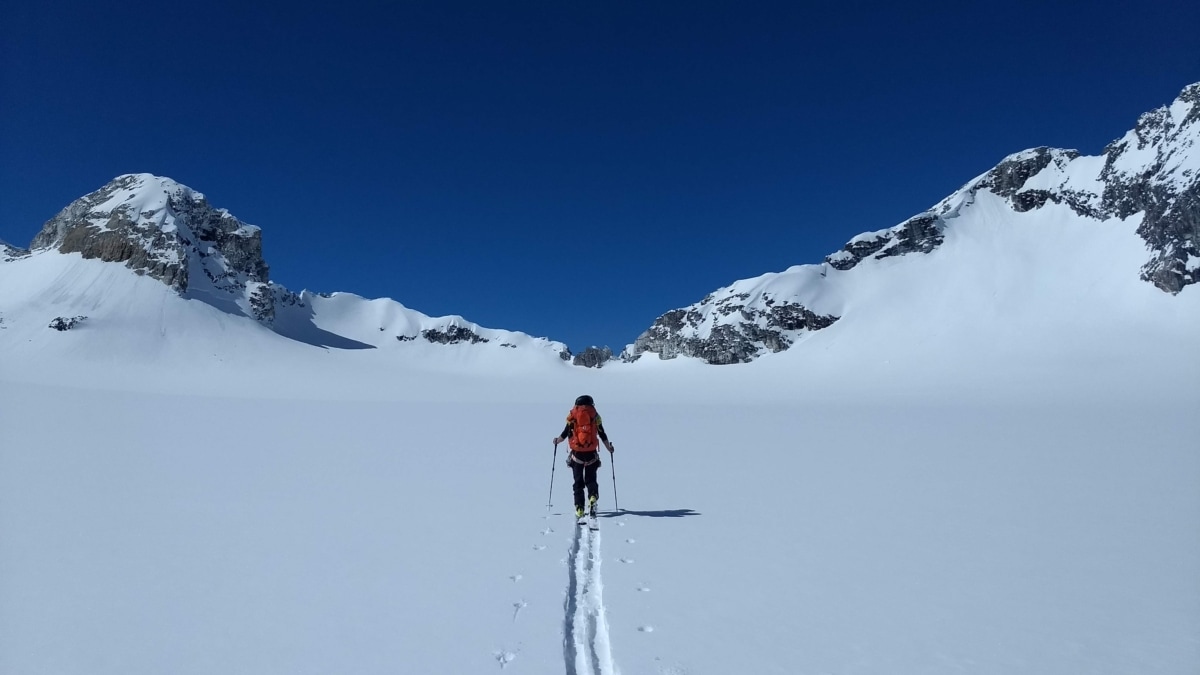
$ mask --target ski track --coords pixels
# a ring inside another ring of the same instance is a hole
[[[564,657],[567,675],[615,675],[605,608],[603,603],[600,550],[600,531],[577,525],[568,560],[569,575],[564,620]]]

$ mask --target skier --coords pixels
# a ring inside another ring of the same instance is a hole
[[[567,459],[567,464],[573,471],[574,482],[573,486],[576,518],[582,518],[585,513],[584,488],[587,487],[588,497],[587,503],[590,514],[594,519],[598,497],[597,470],[601,464],[598,454],[599,440],[612,455],[615,447],[609,440],[600,417],[595,408],[591,395],[581,395],[575,401],[575,405],[567,415],[565,428],[561,434],[553,439],[555,446],[565,440],[569,441],[570,452]]]

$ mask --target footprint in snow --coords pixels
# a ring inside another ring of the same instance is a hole
[[[528,606],[528,603],[522,600],[517,602],[513,603],[514,610],[513,619],[514,623],[516,621],[519,614],[522,609]]]
[[[514,582],[519,582],[522,578],[523,580],[523,575],[519,574],[514,574],[508,578]]]
[[[651,589],[643,584],[644,585],[639,585],[636,590],[639,592],[650,592]]]
[[[532,548],[538,551],[543,550],[547,547],[544,545],[534,545]]]
[[[516,658],[516,653],[501,649],[493,653],[502,670],[503,669]]]
[[[649,633],[654,632],[654,627],[650,625],[643,625],[645,626],[640,626],[636,629],[640,632]]]
[[[636,539],[630,538],[625,540],[626,542],[627,543],[632,544],[636,543]]]
[[[621,557],[623,558],[619,558],[619,562],[629,564],[634,563],[634,559]]]
[[[549,527],[547,527],[541,531],[542,536],[548,535],[554,533],[553,529]]]

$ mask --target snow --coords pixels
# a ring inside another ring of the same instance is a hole
[[[1126,133],[1118,142],[1126,146],[1124,151],[1113,163],[1113,168],[1118,172],[1132,175],[1158,163],[1156,170],[1163,176],[1174,176],[1176,181],[1200,168],[1200,153],[1194,152],[1196,117],[1184,124],[1196,103],[1176,99],[1174,103],[1143,115],[1142,121],[1159,121],[1162,133],[1170,139],[1169,143],[1154,143],[1140,139],[1136,129]]]
[[[1188,673],[1197,664],[1197,515],[1194,398],[1172,405],[1026,405],[1010,385],[1003,406],[945,394],[940,399],[866,396],[858,402],[824,402],[817,382],[764,406],[712,391],[699,402],[637,402],[633,383],[590,381],[615,445],[620,514],[604,513],[598,538],[580,543],[571,517],[565,467],[557,466],[551,513],[545,509],[552,453],[548,443],[580,383],[508,381],[520,403],[464,391],[459,401],[423,402],[398,391],[395,399],[241,397],[253,374],[219,373],[227,396],[100,391],[65,385],[8,383],[0,396],[7,418],[0,487],[4,496],[0,623],[2,672],[175,673],[244,672],[484,672],[504,664],[506,672],[1009,672]],[[724,381],[751,387],[759,376],[749,367]],[[604,509],[614,508],[608,466],[601,471]],[[394,382],[400,391],[422,384],[412,375]]]
[[[1036,158],[1041,150],[1038,148],[1029,148],[1006,156],[1000,163],[1018,163],[1031,160]]]
[[[1104,155],[1092,156],[1079,156],[1069,160],[1058,150],[1056,158],[1035,175],[1026,180],[1022,186],[1021,191],[1043,190],[1060,192],[1065,189],[1097,195],[1103,194],[1104,184],[1100,179],[1100,175],[1105,165],[1106,159]]]
[[[1199,379],[1200,295],[1193,286],[1172,297],[1137,278],[1147,253],[1132,218],[1094,222],[1054,203],[1022,214],[985,190],[958,201],[943,245],[928,254],[866,260],[848,272],[810,264],[730,285],[722,293],[764,293],[842,316],[832,327],[803,335],[792,349],[737,366],[714,367],[683,358],[575,369],[558,359],[559,343],[457,321],[492,340],[474,345],[395,340],[440,323],[390,300],[306,293],[278,319],[359,345],[352,350],[297,339],[116,265],[45,250],[0,265],[0,672],[147,675],[161,673],[469,673],[544,674],[907,673],[1192,674],[1200,667],[1200,453]],[[594,396],[617,452],[600,467],[601,529],[593,534],[573,523],[565,449],[550,445],[573,399],[584,392]],[[81,326],[61,333],[46,326],[56,317],[88,316]]]
[[[466,345],[411,345],[421,356],[400,350],[325,350],[288,341],[256,324],[177,297],[120,267],[46,253],[0,267],[0,286],[9,298],[19,269],[27,288],[49,280],[54,292],[3,309],[0,403],[6,440],[0,448],[0,568],[0,673],[419,672],[594,673],[1003,672],[1192,673],[1200,661],[1199,490],[1194,301],[1097,279],[1109,313],[1097,317],[1090,299],[1062,322],[1084,321],[1073,331],[1040,313],[1060,309],[1089,283],[1054,285],[1022,235],[1010,240],[998,224],[947,242],[980,269],[945,286],[945,295],[899,303],[879,321],[905,321],[906,332],[864,332],[887,299],[842,320],[855,331],[814,333],[797,349],[734,368],[648,359],[593,371]],[[548,443],[575,395],[593,393],[618,452],[601,470],[601,532],[589,540],[569,516],[569,473]],[[982,288],[1018,325],[1002,326],[956,301]],[[91,311],[96,319],[65,334],[46,330],[42,318]],[[916,282],[897,261],[880,261],[878,288]],[[119,313],[103,300],[113,295],[136,299]],[[1125,324],[1138,306],[1149,324]],[[100,285],[103,296],[64,292]],[[552,508],[545,505],[555,461]]]
[[[855,236],[848,243],[852,244],[859,243],[872,242],[890,235],[895,230],[893,228],[869,232],[865,232]]]

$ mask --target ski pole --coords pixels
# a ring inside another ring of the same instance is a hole
[[[548,495],[547,512],[549,513],[551,507],[551,503],[553,486],[554,472],[556,467],[557,441],[554,444],[554,453],[552,461],[552,470],[550,486],[550,491]]]
[[[612,476],[614,488],[613,490],[614,498],[614,506],[615,512],[619,512],[619,502],[617,498],[617,489],[615,475],[615,454],[610,450],[610,467],[612,472]]]

